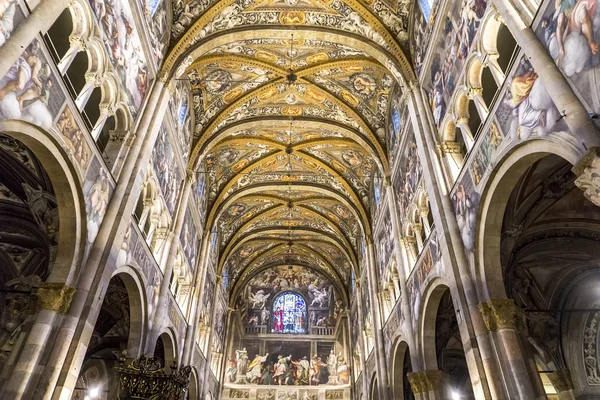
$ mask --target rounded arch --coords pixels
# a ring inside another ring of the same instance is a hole
[[[198,374],[196,366],[192,366],[191,369],[191,376],[190,376],[187,399],[191,400],[195,400],[200,398],[200,392]]]
[[[369,395],[369,399],[372,400],[379,400],[379,390],[378,385],[379,387],[377,375],[375,372],[372,377],[370,382]]]
[[[147,305],[148,303],[145,290],[146,284],[142,274],[135,268],[129,265],[125,265],[117,268],[111,276],[111,279],[118,276],[124,284],[127,291],[129,303],[129,335],[127,345],[127,357],[135,358],[140,355],[146,332],[145,329],[148,316],[147,313]]]
[[[158,336],[155,348],[155,357],[159,358],[164,367],[169,367],[173,365],[177,361],[178,357],[177,343],[176,336],[172,329],[168,328]]]
[[[432,280],[423,292],[421,311],[417,318],[419,322],[419,330],[420,334],[417,339],[421,350],[423,366],[425,370],[438,370],[436,346],[436,320],[439,306],[443,295],[450,289],[446,282],[441,278],[437,278]]]
[[[576,163],[580,156],[576,150],[549,140],[540,139],[527,142],[516,146],[512,148],[510,154],[499,157],[500,161],[483,189],[478,210],[475,243],[475,257],[476,263],[475,270],[476,280],[479,284],[477,288],[480,299],[499,298],[506,298],[506,291],[503,281],[500,251],[501,232],[505,210],[512,191],[524,172],[537,161],[550,154],[559,156],[572,164]]]
[[[24,121],[1,121],[0,126],[0,132],[19,141],[32,151],[45,169],[54,190],[57,202],[59,227],[55,260],[48,281],[64,283],[72,286],[77,276],[85,245],[86,231],[85,203],[82,188],[78,178],[77,169],[61,145],[59,139],[52,134]]]
[[[398,339],[394,347],[393,356],[391,360],[391,385],[393,397],[395,399],[412,400],[414,396],[411,397],[412,393],[408,380],[407,375],[412,372],[412,367],[409,347],[407,342],[401,339]]]

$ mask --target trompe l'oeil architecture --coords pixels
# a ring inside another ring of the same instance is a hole
[[[0,0],[0,399],[94,400],[125,399],[383,400],[548,399],[600,399],[600,4],[591,0]]]

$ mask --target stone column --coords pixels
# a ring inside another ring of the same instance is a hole
[[[528,24],[523,20],[521,15],[510,0],[492,0],[500,16],[500,20],[505,23],[524,52],[559,111],[565,115],[564,119],[571,132],[579,138],[588,148],[600,144],[600,136],[596,127],[590,119],[587,111],[580,101],[554,61]]]
[[[195,180],[195,171],[187,170],[186,179],[182,190],[179,197],[178,207],[177,207],[172,224],[172,228],[166,240],[169,251],[159,293],[159,298],[153,320],[152,327],[148,335],[146,345],[146,354],[154,354],[156,342],[167,319],[166,313],[167,313],[169,301],[169,291],[170,283],[178,247],[177,242],[180,235],[189,201],[192,185]]]
[[[460,129],[462,137],[467,149],[467,152],[473,148],[474,144],[474,135],[477,132],[472,132],[468,124],[468,118],[463,116],[464,117],[459,117],[456,121],[456,126]]]
[[[389,387],[384,344],[384,340],[382,326],[381,307],[379,303],[379,299],[376,294],[378,290],[378,282],[375,263],[375,256],[373,240],[370,235],[367,239],[367,274],[370,288],[369,293],[371,300],[371,305],[373,317],[373,326],[374,348],[377,365],[378,375],[377,373],[379,388],[379,400],[385,400],[389,399]]]
[[[40,32],[45,33],[52,25],[69,4],[71,0],[41,0],[26,19],[16,28],[0,49],[0,77],[4,77],[12,66],[18,59],[25,49],[36,37]]]
[[[98,76],[98,74],[94,72],[86,72],[84,76],[85,76],[86,83],[78,94],[75,100],[75,104],[80,111],[83,110],[92,93],[94,89],[102,84],[102,78]]]
[[[525,315],[523,310],[510,299],[492,299],[478,305],[486,326],[492,337],[503,372],[504,378],[508,388],[510,398],[536,399],[535,385],[528,371],[527,362],[521,347],[518,331],[526,329]],[[538,374],[536,379],[540,379]]]
[[[443,382],[443,372],[440,370],[429,370],[427,371],[410,373],[407,375],[411,388],[411,389],[417,400],[446,400]]]
[[[554,372],[549,374],[548,377],[557,392],[558,396],[560,400],[575,400],[574,387],[569,370],[558,370]]]
[[[415,133],[418,153],[423,169],[423,177],[431,205],[432,214],[442,249],[442,257],[445,268],[450,268],[460,294],[457,303],[462,309],[462,317],[458,321],[461,328],[461,336],[466,329],[470,340],[463,343],[465,354],[474,386],[475,397],[482,398],[507,399],[502,384],[502,377],[493,355],[490,340],[478,307],[479,300],[465,253],[447,187],[442,178],[442,171],[439,161],[435,157],[435,140],[434,129],[431,125],[431,110],[427,108],[422,89],[412,82],[409,88],[408,106]],[[476,338],[476,342],[471,339]]]
[[[69,39],[70,47],[66,53],[57,65],[57,67],[61,74],[64,75],[79,52],[86,51],[87,48],[85,40],[81,37],[77,36],[70,36]]]
[[[474,87],[469,89],[468,98],[473,101],[476,107],[478,113],[482,122],[486,121],[489,114],[488,107],[483,98],[482,93],[484,88],[478,87],[478,88]]]
[[[99,104],[100,114],[98,119],[95,123],[91,133],[92,138],[97,141],[100,134],[108,118],[114,113],[109,104]]]
[[[202,293],[204,285],[207,254],[209,245],[210,231],[206,230],[202,240],[199,259],[196,267],[195,276],[195,283],[193,291],[193,298],[190,309],[189,314],[190,321],[187,327],[182,359],[181,360],[182,365],[189,365],[192,357],[195,340],[195,334],[198,327],[199,320],[197,314],[199,304],[202,299]]]
[[[126,230],[141,187],[141,171],[146,168],[168,103],[163,80],[156,80],[149,95],[146,110],[140,118],[137,137],[133,144],[107,208],[105,216],[95,241],[99,245],[92,245],[86,264],[81,270],[73,300],[62,324],[58,329],[54,342],[49,344],[48,353],[48,362],[38,383],[34,399],[69,398],[76,383],[89,341],[102,304],[102,294],[108,284],[121,242]],[[18,381],[30,378],[14,377]]]
[[[17,362],[14,366],[10,378],[3,388],[1,399],[21,399],[25,395],[27,387],[30,382],[29,378],[33,375],[43,353],[43,349],[46,345],[54,327],[55,321],[59,315],[64,314],[69,308],[75,289],[60,283],[53,283],[43,282],[37,291],[38,301],[40,309],[22,350]]]

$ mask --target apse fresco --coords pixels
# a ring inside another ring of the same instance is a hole
[[[320,273],[308,268],[295,266],[291,267],[283,266],[264,270],[253,277],[244,286],[243,292],[238,295],[236,303],[242,317],[242,321],[248,332],[257,333],[302,333],[331,334],[341,310],[342,304],[338,294],[332,283]],[[287,296],[277,295],[283,291]]]
[[[147,63],[138,33],[136,29],[132,11],[127,0],[91,0],[90,4],[98,22],[111,64],[115,69],[125,90],[122,92],[133,116],[135,117],[149,88],[150,79]]]
[[[146,22],[149,26],[150,36],[150,42],[152,53],[153,62],[158,66],[165,55],[170,38],[169,37],[169,32],[167,13],[168,13],[167,0],[145,0],[145,17]]]
[[[448,13],[443,23],[439,41],[435,44],[434,55],[430,70],[430,76],[425,85],[428,89],[428,93],[435,124],[439,126],[446,112],[450,100],[458,84],[459,75],[463,70],[478,30],[487,5],[486,0],[464,1],[454,0],[448,9]]]
[[[392,185],[396,195],[397,209],[400,214],[400,219],[403,220],[414,197],[419,183],[422,177],[422,168],[418,154],[413,129],[410,125],[405,132],[406,140],[404,143],[398,167],[393,178]]]
[[[41,43],[38,39],[34,39],[31,44],[27,46],[22,54],[0,81],[0,120],[17,119],[26,121],[46,129],[50,129],[66,98],[60,87],[59,81],[48,61],[50,59]]]
[[[425,57],[429,48],[434,27],[439,7],[439,0],[429,1],[431,0],[420,0],[413,8],[413,21],[412,25],[413,29],[410,46],[414,65],[417,75],[419,77]]]
[[[83,187],[83,193],[86,205],[87,223],[87,242],[88,246],[94,242],[107,209],[113,189],[109,176],[109,173],[95,157],[92,163],[88,170]]]
[[[193,106],[191,100],[189,81],[179,79],[181,80],[175,80],[175,90],[172,96],[169,100],[169,105],[170,113],[173,119],[179,146],[182,151],[182,155],[185,161],[189,159],[190,148],[193,132]]]
[[[176,160],[171,141],[164,123],[160,129],[152,154],[152,162],[159,184],[165,202],[169,211],[173,215],[182,181],[182,177],[178,166]]]
[[[596,6],[596,2],[562,0],[546,2],[546,8],[536,22],[537,27],[536,32],[539,39],[545,46],[549,54],[590,111],[600,113],[600,88],[597,81],[600,70],[600,8]]]
[[[186,209],[184,220],[180,236],[180,243],[189,267],[193,270],[195,269],[198,249],[200,245],[196,225],[191,213],[189,205]]]

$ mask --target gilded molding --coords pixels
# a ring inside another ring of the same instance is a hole
[[[526,330],[525,315],[524,310],[513,302],[515,301],[511,299],[492,299],[478,305],[479,310],[482,315],[485,324],[488,331],[493,332],[505,329],[513,329],[522,332]]]
[[[37,291],[39,305],[42,309],[54,311],[60,313],[65,313],[69,307],[76,289],[60,283],[43,282],[40,286]]]

